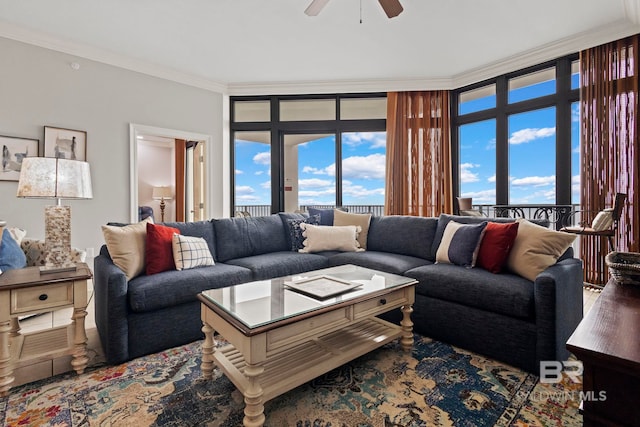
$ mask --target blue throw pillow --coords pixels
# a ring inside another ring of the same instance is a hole
[[[320,225],[334,226],[334,208],[326,209],[321,209],[309,207],[308,212],[310,216],[319,215],[320,217]],[[349,211],[345,208],[336,208],[346,212]]]
[[[305,223],[313,225],[320,225],[320,215],[313,215],[307,218],[293,219],[288,219],[287,222],[289,228],[291,244],[291,250],[296,252],[304,247],[304,238],[300,224],[304,222]]]
[[[466,225],[454,221],[450,221],[445,228],[440,244],[436,253],[436,262],[453,264],[468,267],[474,267],[484,232],[487,225],[486,221],[478,224]]]
[[[4,271],[12,269],[24,268],[26,265],[26,256],[16,241],[11,236],[8,230],[5,229],[2,234],[2,237],[0,245],[0,271]]]

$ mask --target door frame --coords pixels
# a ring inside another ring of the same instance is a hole
[[[164,128],[133,123],[129,123],[130,145],[130,223],[138,223],[138,136],[143,135],[151,135],[174,139],[196,140],[204,142],[204,192],[205,196],[204,209],[204,218],[208,217],[213,212],[212,205],[212,198],[210,192],[211,167],[212,163],[210,157],[213,138],[211,135],[202,134],[186,131]]]

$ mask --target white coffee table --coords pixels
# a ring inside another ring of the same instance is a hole
[[[202,316],[205,339],[202,349],[202,369],[204,377],[211,379],[215,363],[243,394],[245,402],[243,426],[262,426],[265,422],[263,403],[379,347],[399,337],[403,350],[410,351],[413,345],[413,324],[410,318],[414,301],[416,280],[409,278],[352,265],[344,265],[293,276],[249,283],[203,292],[198,296],[202,303]],[[320,299],[289,289],[284,282],[297,281],[324,275],[360,284],[358,288],[336,296]],[[403,317],[400,327],[374,316],[402,306]],[[214,337],[215,330],[230,344],[218,349]]]

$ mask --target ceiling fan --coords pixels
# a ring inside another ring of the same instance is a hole
[[[404,10],[399,0],[378,0],[381,6],[389,19],[397,16]],[[311,4],[307,8],[304,13],[309,16],[317,16],[321,11],[325,7],[329,0],[312,0]]]

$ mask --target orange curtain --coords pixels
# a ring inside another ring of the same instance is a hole
[[[613,205],[616,192],[627,193],[627,201],[624,207],[615,239],[615,248],[619,251],[639,252],[640,219],[639,168],[640,163],[637,120],[639,69],[639,35],[630,37],[583,51],[580,55],[581,77],[580,97],[581,101],[581,210],[595,212]],[[585,263],[585,282],[601,284],[606,283],[608,279],[604,259],[609,250],[606,239],[581,238],[581,255]]]
[[[182,139],[175,139],[175,174],[176,178],[175,187],[175,197],[176,221],[181,222],[185,221],[185,164],[186,140]]]
[[[443,213],[451,213],[453,205],[451,167],[449,101],[449,91],[421,91],[419,92],[396,92],[388,93],[387,128],[387,157],[386,168],[385,213],[391,215],[437,216]]]

